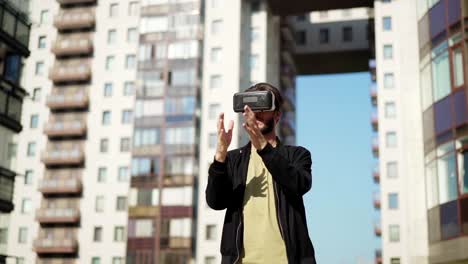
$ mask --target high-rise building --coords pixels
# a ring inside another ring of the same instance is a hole
[[[10,217],[10,212],[22,205],[14,202],[14,187],[19,181],[26,180],[27,176],[17,172],[15,169],[18,147],[14,140],[18,133],[22,131],[24,123],[21,121],[23,105],[26,100],[27,94],[22,77],[24,58],[30,55],[29,47],[28,45],[31,25],[28,14],[29,5],[29,1],[0,1],[0,118],[0,233],[0,263],[6,263],[6,261],[15,260],[15,255],[8,251],[8,245],[10,241],[7,236],[15,231],[9,227]]]

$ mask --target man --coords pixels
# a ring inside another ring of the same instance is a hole
[[[236,150],[227,151],[231,141],[234,124],[231,119],[227,131],[224,126],[224,114],[220,113],[217,126],[218,132],[217,148],[214,160],[210,167],[206,192],[206,199],[209,206],[217,211],[227,209],[224,222],[221,244],[222,264],[273,264],[277,263],[302,264],[316,264],[313,246],[308,235],[305,213],[302,196],[311,188],[311,156],[309,151],[302,147],[290,146],[283,145],[276,136],[275,128],[280,120],[282,99],[281,95],[277,89],[268,83],[258,83],[245,91],[271,91],[274,95],[276,108],[272,111],[254,113],[249,107],[245,106],[243,114],[244,118],[243,126],[250,138],[250,142],[245,146]]]

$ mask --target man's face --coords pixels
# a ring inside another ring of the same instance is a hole
[[[255,114],[257,125],[263,135],[267,134],[271,132],[275,129],[276,124],[276,120],[277,115],[275,111],[267,111],[263,112],[256,112]]]

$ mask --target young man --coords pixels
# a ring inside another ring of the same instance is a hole
[[[206,191],[206,199],[209,206],[217,211],[227,209],[224,222],[221,244],[222,264],[281,264],[285,263],[294,264],[316,264],[314,249],[308,234],[305,213],[302,196],[311,189],[311,156],[309,151],[302,147],[290,146],[283,145],[277,137],[275,130],[281,115],[280,108],[283,101],[281,95],[277,89],[268,83],[258,83],[245,91],[269,91],[274,94],[276,107],[273,111],[261,112],[254,112],[246,105],[243,112],[244,120],[243,126],[250,138],[250,142],[242,148],[227,151],[231,141],[234,124],[231,119],[227,131],[224,126],[224,114],[220,113],[217,126],[218,132],[217,148],[214,160],[209,169],[208,183]]]

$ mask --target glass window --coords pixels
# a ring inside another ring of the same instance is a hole
[[[210,78],[210,89],[217,89],[221,88],[222,84],[222,79],[221,75],[212,75]]]
[[[126,166],[120,166],[118,170],[118,181],[121,182],[127,182],[129,177],[129,168]]]
[[[42,49],[46,48],[46,36],[39,36],[38,41],[38,49]]]
[[[400,264],[400,258],[391,258],[390,263],[391,264]],[[388,0],[385,2],[390,2]]]
[[[458,87],[464,84],[464,78],[463,61],[462,48],[458,48],[454,50],[453,49],[452,60],[453,65],[454,81],[454,87]]]
[[[385,103],[385,117],[388,118],[395,118],[396,116],[396,107],[394,102],[389,102]]]
[[[15,143],[8,143],[8,148],[7,153],[8,159],[12,159],[16,157],[17,153],[17,144]]]
[[[194,159],[191,157],[175,157],[170,159],[170,160],[166,159],[165,165],[166,165],[165,169],[166,169],[165,173],[169,175],[192,175],[194,172]]]
[[[393,45],[389,44],[385,44],[387,45],[384,45],[383,49],[383,53],[384,59],[392,59],[393,57]]]
[[[112,96],[113,86],[113,84],[111,83],[105,83],[104,86],[104,95],[105,97],[109,97]]]
[[[348,42],[352,41],[353,38],[353,34],[352,27],[344,27],[342,32],[342,36],[343,42]]]
[[[156,158],[133,158],[132,161],[132,167],[131,165],[132,172],[132,176],[143,176],[148,175],[155,174],[159,173],[159,160]]]
[[[212,21],[211,30],[211,34],[213,35],[217,35],[221,32],[223,24],[223,21],[220,19],[216,20],[214,20]]]
[[[113,56],[107,56],[106,59],[105,69],[109,71],[109,70],[113,70],[114,69],[114,65],[115,57]]]
[[[130,96],[134,94],[135,86],[135,82],[131,81],[126,81],[124,84],[124,88],[123,95],[126,96]]]
[[[98,168],[98,180],[96,181],[101,182],[105,182],[107,177],[107,168],[103,167],[99,167],[101,168]]]
[[[16,264],[25,264],[26,262],[25,263],[25,258],[23,257],[16,257]]]
[[[127,42],[130,43],[136,43],[138,40],[138,32],[136,28],[129,28],[127,31]]]
[[[171,72],[170,85],[175,86],[180,86],[193,85],[196,81],[196,74],[195,69],[189,69],[191,68],[188,69],[174,70]]]
[[[442,204],[452,200],[456,199],[458,194],[457,189],[456,163],[455,159],[455,155],[452,151],[451,153],[438,158],[437,163],[437,168],[439,191],[439,203]]]
[[[8,240],[8,228],[0,228],[0,244],[6,244]]]
[[[134,55],[127,55],[126,58],[125,68],[128,69],[135,69],[136,65],[136,56]]]
[[[36,62],[35,69],[35,75],[40,76],[44,75],[44,62],[42,61],[38,61],[40,62]]]
[[[168,144],[193,144],[195,139],[195,131],[194,127],[177,127],[175,128],[167,128],[166,131],[165,143]]]
[[[165,104],[165,113],[168,114],[183,115],[181,114],[190,115],[195,113],[195,97],[193,96],[183,96],[185,97],[180,97],[170,98],[166,97]]]
[[[36,102],[40,101],[41,97],[41,88],[34,88],[33,93],[33,95],[32,100]]]
[[[91,263],[94,264],[101,264],[100,257],[93,257]]]
[[[164,32],[168,31],[169,27],[169,23],[168,16],[160,16],[162,15],[158,16],[142,17],[140,20],[140,31],[142,34],[149,33],[160,32]]]
[[[206,230],[205,239],[208,240],[212,240],[216,239],[216,225],[206,225]]]
[[[157,128],[145,129],[139,128],[135,128],[134,135],[133,137],[134,141],[133,143],[135,147],[149,145],[155,145],[160,143],[160,130]]]
[[[93,240],[95,242],[101,242],[102,240],[102,227],[94,227]]]
[[[119,211],[126,211],[127,205],[127,198],[124,196],[118,196],[116,202],[116,210]]]
[[[433,102],[432,77],[431,69],[431,65],[429,62],[421,71],[421,79],[420,77],[421,82],[422,102],[422,110],[424,111],[429,107],[431,106]]]
[[[217,140],[217,133],[210,133],[208,138],[209,144],[209,148],[216,148]]]
[[[134,1],[133,1],[129,3],[128,14],[130,16],[134,16],[138,15],[138,2]]]
[[[426,185],[427,205],[428,209],[430,209],[439,204],[439,198],[437,170],[437,165],[436,161],[432,161],[426,165],[425,171],[426,173]]]
[[[392,30],[392,21],[391,17],[383,17],[382,20],[383,29],[384,31],[388,31]]]
[[[397,139],[396,132],[387,132],[386,135],[386,147],[391,148],[396,147],[397,145]]]
[[[18,233],[18,243],[22,244],[27,243],[28,231],[27,227],[20,227]]]
[[[111,121],[111,112],[109,111],[104,111],[102,114],[102,125],[109,125]]]
[[[30,128],[36,128],[38,127],[38,123],[39,119],[38,121],[39,116],[37,114],[33,114],[32,116],[31,114],[30,121]]]
[[[27,185],[31,185],[33,181],[33,170],[26,170],[24,178],[24,184]]]
[[[445,42],[445,46],[441,46],[437,47],[433,50],[433,55],[437,54],[435,58],[432,61],[432,67],[433,87],[434,101],[438,101],[449,94],[451,89],[450,80],[450,71],[448,53],[446,46],[447,45]],[[442,52],[438,53],[442,48]]]
[[[112,260],[112,264],[124,264],[124,258],[122,257],[113,257]]]
[[[111,3],[109,7],[109,17],[117,17],[118,15],[118,4],[116,3]]]
[[[390,225],[389,228],[389,241],[392,242],[399,242],[400,240],[400,229],[399,225]]]
[[[27,155],[28,157],[32,157],[35,156],[36,152],[36,142],[29,142],[27,146]]]
[[[104,196],[97,196],[95,200],[95,212],[103,212],[104,210]]]
[[[468,234],[468,198],[464,198],[460,200],[460,214],[462,230],[465,235]]]
[[[150,219],[136,219],[135,221],[134,219],[135,227],[134,234],[131,234],[132,237],[141,237],[139,238],[148,237],[152,237],[153,235],[153,221]]]
[[[329,42],[329,29],[327,28],[321,28],[319,31],[319,40],[320,44],[325,44]]]
[[[205,257],[205,259],[204,264],[213,264],[217,263],[214,261],[216,260],[214,256],[209,256]]]
[[[49,18],[49,14],[48,10],[42,10],[40,14],[40,19],[39,23],[40,25],[44,25],[44,24],[48,23]]]
[[[199,42],[195,40],[184,40],[186,41],[182,41],[174,42],[169,44],[167,50],[167,55],[169,59],[183,59],[194,58],[198,56],[199,48]],[[163,45],[161,51],[158,51],[161,49],[158,47],[156,56],[159,58],[158,56],[164,56],[165,58],[165,49]]]
[[[109,31],[108,29],[107,39],[107,43],[110,44],[115,44],[116,40],[116,34],[117,34],[115,29],[110,29]]]
[[[105,153],[108,152],[108,147],[109,143],[108,139],[101,139],[100,144],[100,151],[101,153]]]
[[[260,37],[260,29],[257,27],[252,27],[250,30],[250,41],[253,42],[257,41]]]
[[[447,239],[452,238],[458,236],[460,233],[459,218],[458,203],[457,199],[453,201],[449,202],[440,206],[440,217],[441,239]]]
[[[128,124],[132,122],[133,115],[133,111],[131,110],[123,110],[122,113],[122,123],[124,124]]]
[[[125,239],[124,231],[124,227],[122,226],[116,226],[114,229],[114,241],[117,242],[123,242]]]
[[[296,43],[299,45],[305,45],[307,42],[307,32],[304,30],[300,30],[296,32]]]
[[[213,120],[217,118],[221,111],[221,105],[216,103],[214,104],[210,104],[209,107],[209,111],[208,115],[209,119]]]
[[[389,209],[398,209],[399,206],[398,201],[398,193],[389,193],[388,196]]]
[[[210,61],[213,63],[219,63],[221,60],[221,55],[222,49],[220,48],[212,48],[211,51],[210,57]]]
[[[126,152],[130,151],[130,145],[131,147],[130,138],[126,137],[125,138],[121,138],[120,143],[120,152]]]
[[[468,151],[463,151],[462,153],[458,154],[458,160],[460,183],[460,194],[464,194],[468,193]]]
[[[394,74],[392,73],[385,73],[384,75],[384,79],[383,84],[384,82],[384,88],[394,88]]]
[[[21,213],[26,214],[30,213],[32,209],[32,202],[30,198],[23,198],[22,200],[21,209]]]

